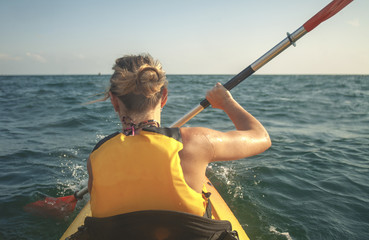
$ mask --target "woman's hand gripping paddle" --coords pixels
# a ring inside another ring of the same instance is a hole
[[[60,219],[65,217],[72,213],[74,210],[78,200],[82,199],[85,194],[88,193],[88,187],[86,187],[81,190],[77,192],[73,195],[55,198],[53,197],[46,197],[45,199],[41,200],[31,203],[27,204],[24,208],[24,210],[38,216],[56,218]]]

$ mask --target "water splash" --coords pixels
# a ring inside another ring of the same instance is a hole
[[[270,226],[269,231],[273,233],[278,235],[285,236],[287,240],[293,240],[289,233],[287,232],[281,232],[277,231],[276,227],[272,226]]]
[[[234,199],[243,199],[243,189],[242,185],[239,181],[238,182],[236,177],[237,175],[236,170],[231,166],[225,166],[220,163],[216,163],[209,166],[208,169],[213,172],[214,175],[219,178],[221,182],[226,184],[226,189],[228,194],[232,196],[233,196]]]

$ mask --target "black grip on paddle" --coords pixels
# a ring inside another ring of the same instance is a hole
[[[248,77],[252,75],[255,71],[253,70],[251,66],[249,66],[246,68],[223,85],[227,90],[231,90],[232,89]],[[203,99],[200,103],[200,104],[204,109],[211,105],[207,99]]]

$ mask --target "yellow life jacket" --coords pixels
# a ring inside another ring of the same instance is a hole
[[[187,185],[184,178],[179,156],[178,152],[183,148],[180,132],[178,128],[144,128],[138,135],[132,136],[126,136],[121,133],[116,133],[107,137],[98,143],[90,156],[91,165],[93,177],[93,183],[91,193],[91,209],[93,217],[105,217],[137,211],[150,210],[163,210],[178,211],[203,216],[206,208],[206,202],[201,193],[197,192]]]

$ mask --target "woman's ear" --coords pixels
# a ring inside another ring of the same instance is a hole
[[[163,92],[161,100],[161,107],[162,109],[165,105],[167,101],[168,96],[168,92],[167,88],[163,88]]]
[[[119,101],[117,97],[109,91],[109,93],[110,99],[115,111],[119,113],[119,105],[118,101]]]

